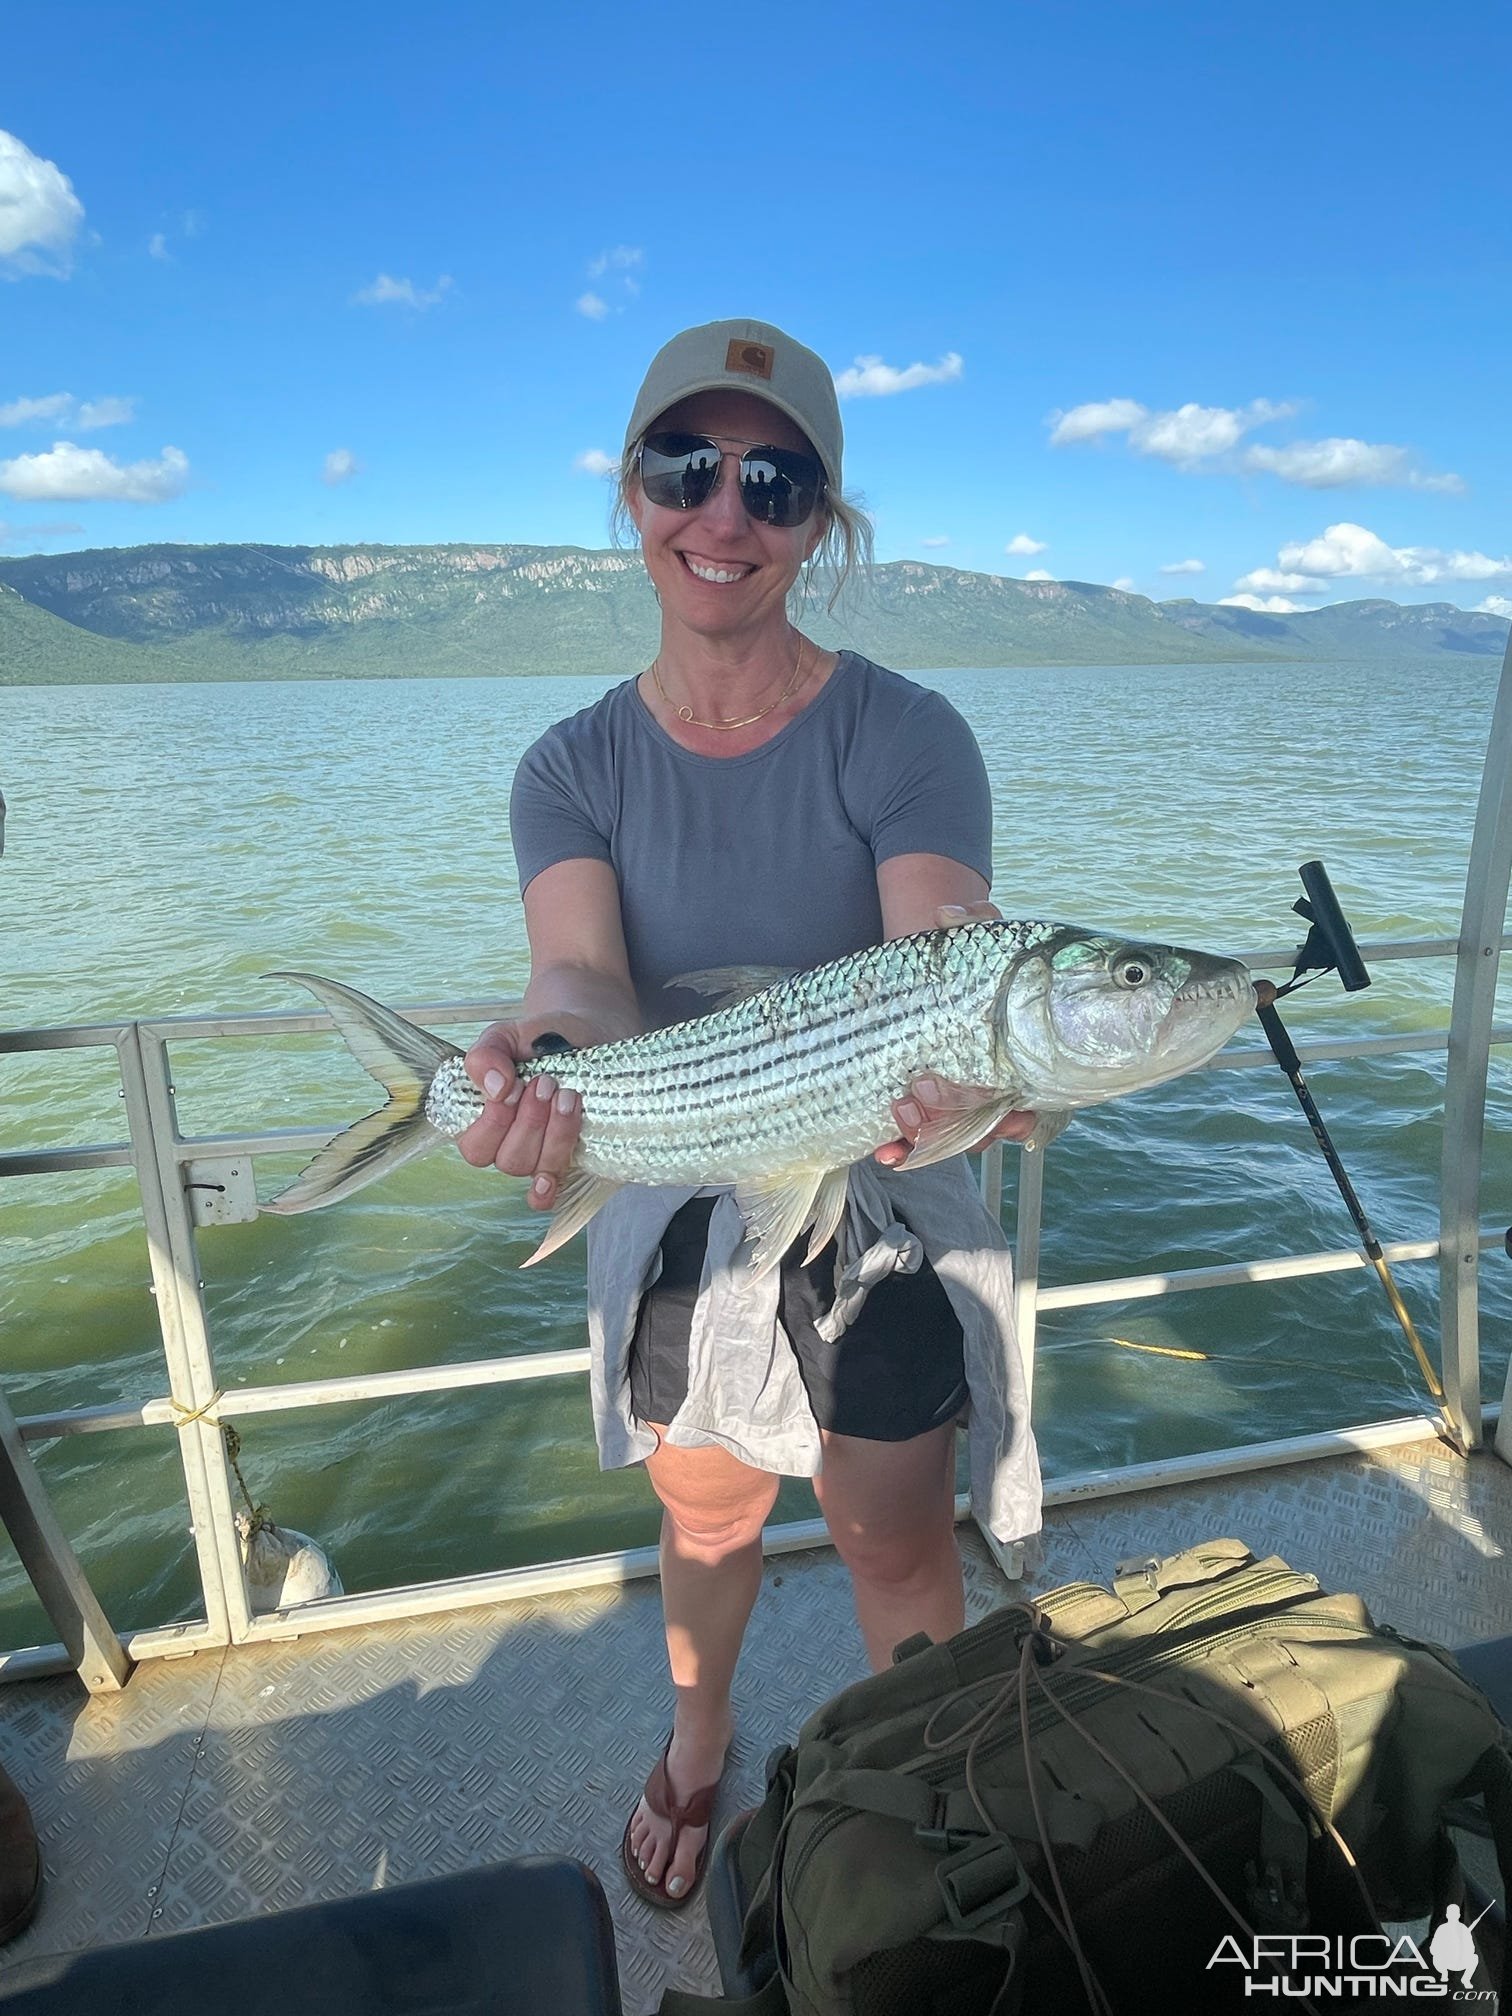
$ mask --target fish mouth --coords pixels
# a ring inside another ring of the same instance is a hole
[[[1205,970],[1193,970],[1174,995],[1160,1026],[1158,1044],[1169,1043],[1172,1056],[1184,1050],[1199,1059],[1213,1055],[1246,1022],[1256,1003],[1255,986],[1247,969],[1237,961],[1203,961]]]

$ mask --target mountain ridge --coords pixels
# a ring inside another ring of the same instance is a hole
[[[401,546],[354,543],[280,546],[244,542],[197,546],[161,544],[0,559],[0,684],[289,677],[502,676],[571,672],[622,677],[656,650],[657,606],[635,550],[479,542]],[[900,670],[1071,664],[1255,663],[1322,659],[1423,658],[1499,654],[1507,643],[1508,619],[1443,604],[1400,605],[1378,597],[1285,616],[1180,598],[1166,603],[1102,584],[1018,579],[909,559],[879,564],[832,617],[824,607],[828,582],[816,583],[799,618],[822,645],[848,644]]]

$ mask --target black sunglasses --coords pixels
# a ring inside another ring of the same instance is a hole
[[[823,469],[817,458],[804,452],[766,444],[737,442],[744,450],[739,463],[739,490],[746,512],[758,522],[781,527],[797,527],[808,521],[824,491]],[[717,485],[723,457],[719,443],[709,437],[677,432],[656,432],[646,435],[639,452],[639,478],[648,501],[665,508],[689,511],[705,503]]]

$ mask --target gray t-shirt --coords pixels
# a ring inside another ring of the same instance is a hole
[[[691,753],[663,732],[630,680],[544,734],[521,758],[511,796],[511,828],[521,890],[544,869],[571,858],[609,862],[617,878],[631,974],[649,1027],[708,1011],[708,998],[663,984],[681,972],[737,965],[809,968],[881,940],[882,924],[875,869],[892,856],[918,852],[945,855],[990,880],[992,807],[985,766],[971,730],[943,696],[847,651],[811,704],[769,741],[748,753],[727,758]]]

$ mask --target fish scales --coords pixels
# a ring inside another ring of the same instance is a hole
[[[991,1066],[987,1015],[1001,979],[1001,942],[989,935],[990,960],[972,954],[969,926],[934,938],[897,939],[784,982],[703,1018],[589,1050],[528,1061],[519,1066],[524,1080],[546,1073],[582,1098],[583,1118],[578,1164],[591,1173],[626,1182],[733,1182],[783,1166],[829,1167],[869,1152],[916,1068],[984,1083]]]

